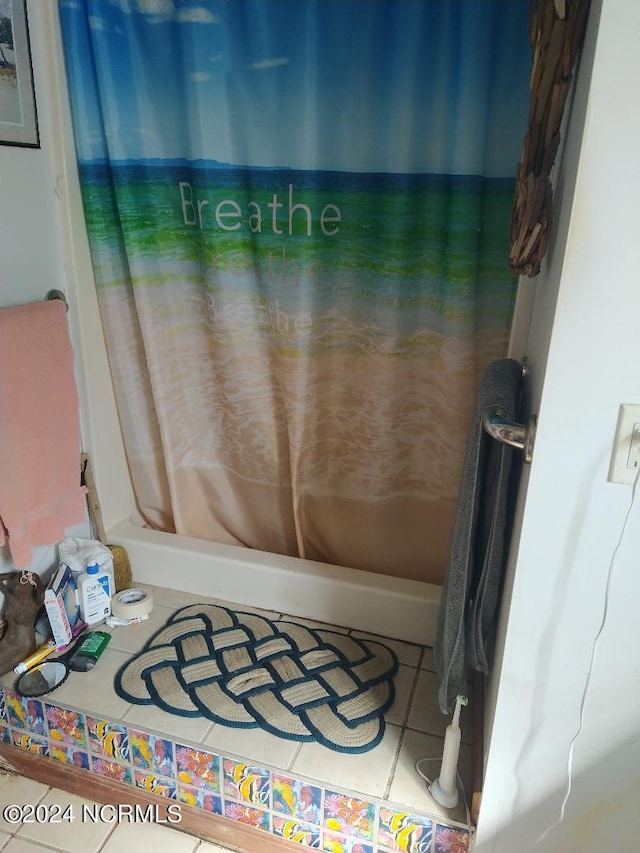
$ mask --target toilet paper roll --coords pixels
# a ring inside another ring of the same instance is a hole
[[[112,615],[118,619],[131,619],[147,616],[153,611],[153,599],[152,594],[143,590],[135,588],[131,588],[121,592],[112,597],[111,603]]]

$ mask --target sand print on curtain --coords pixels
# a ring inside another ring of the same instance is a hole
[[[181,534],[439,583],[444,570],[465,444],[477,382],[487,363],[505,353],[515,285],[508,271],[508,226],[516,167],[526,125],[530,63],[526,1],[259,0],[209,2],[120,0],[60,4],[85,214],[116,396],[139,507],[150,526]]]

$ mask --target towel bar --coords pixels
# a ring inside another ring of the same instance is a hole
[[[67,312],[69,307],[65,294],[61,290],[57,289],[51,289],[46,293],[45,298],[44,296],[45,301],[58,300],[62,301],[64,304]]]
[[[493,406],[486,409],[483,415],[483,428],[492,438],[524,451],[524,460],[526,464],[531,464],[537,422],[536,415],[531,415],[526,425],[516,423],[505,418],[506,412],[500,407]]]

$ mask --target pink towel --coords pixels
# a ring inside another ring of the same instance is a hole
[[[59,542],[65,536],[65,528],[81,522],[85,516],[84,489],[80,484],[80,449],[79,404],[74,372],[73,356],[64,303],[54,300],[0,310],[0,521],[0,545],[8,538],[13,563],[20,569],[32,562],[31,548]]]

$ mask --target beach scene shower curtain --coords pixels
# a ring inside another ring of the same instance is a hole
[[[188,536],[440,584],[444,574],[467,436],[479,377],[489,361],[505,355],[516,285],[508,270],[509,224],[515,174],[526,126],[530,65],[526,0],[62,0],[59,4],[85,217],[105,337],[126,449],[140,512],[147,526]]]

